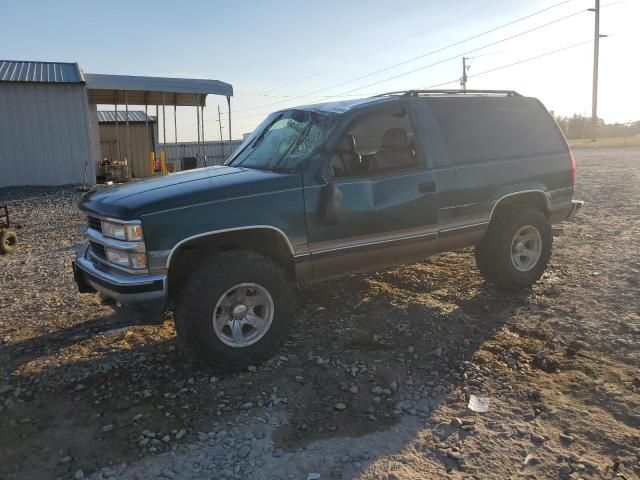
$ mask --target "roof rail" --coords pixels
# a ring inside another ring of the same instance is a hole
[[[414,90],[394,91],[376,95],[376,97],[393,95],[408,96],[447,95],[481,94],[492,95],[517,96],[521,96],[519,93],[513,90],[493,90],[469,89],[465,90],[457,89],[444,89],[440,90]]]

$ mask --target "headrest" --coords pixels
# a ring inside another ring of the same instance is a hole
[[[341,152],[354,152],[356,149],[356,141],[353,135],[348,134],[343,137],[338,146],[337,150]]]
[[[387,149],[400,150],[409,148],[407,134],[405,130],[401,128],[393,128],[386,131],[383,137],[382,148]]]

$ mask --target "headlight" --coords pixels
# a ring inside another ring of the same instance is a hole
[[[125,224],[115,223],[102,220],[102,232],[104,236],[125,241],[142,241],[143,238],[142,233],[142,226],[138,223],[133,223]]]
[[[131,253],[121,251],[107,248],[106,253],[108,261],[116,265],[132,269],[147,269],[147,260],[146,253],[135,252]]]

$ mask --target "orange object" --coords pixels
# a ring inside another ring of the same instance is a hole
[[[152,150],[152,152],[149,152],[149,158],[151,175],[152,177],[155,173],[155,154]]]

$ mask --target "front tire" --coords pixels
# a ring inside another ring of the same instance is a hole
[[[220,253],[208,260],[190,276],[178,299],[175,319],[178,336],[183,345],[201,361],[213,367],[221,367],[227,369],[239,369],[251,364],[259,363],[272,355],[288,333],[291,320],[291,292],[284,270],[269,258],[252,252],[242,251],[230,251]]]
[[[516,290],[530,287],[541,278],[548,264],[552,251],[553,238],[550,225],[544,213],[538,209],[532,208],[525,208],[515,209],[511,208],[497,212],[496,216],[490,225],[487,234],[475,247],[475,255],[477,266],[485,279],[499,288],[507,290]]]

